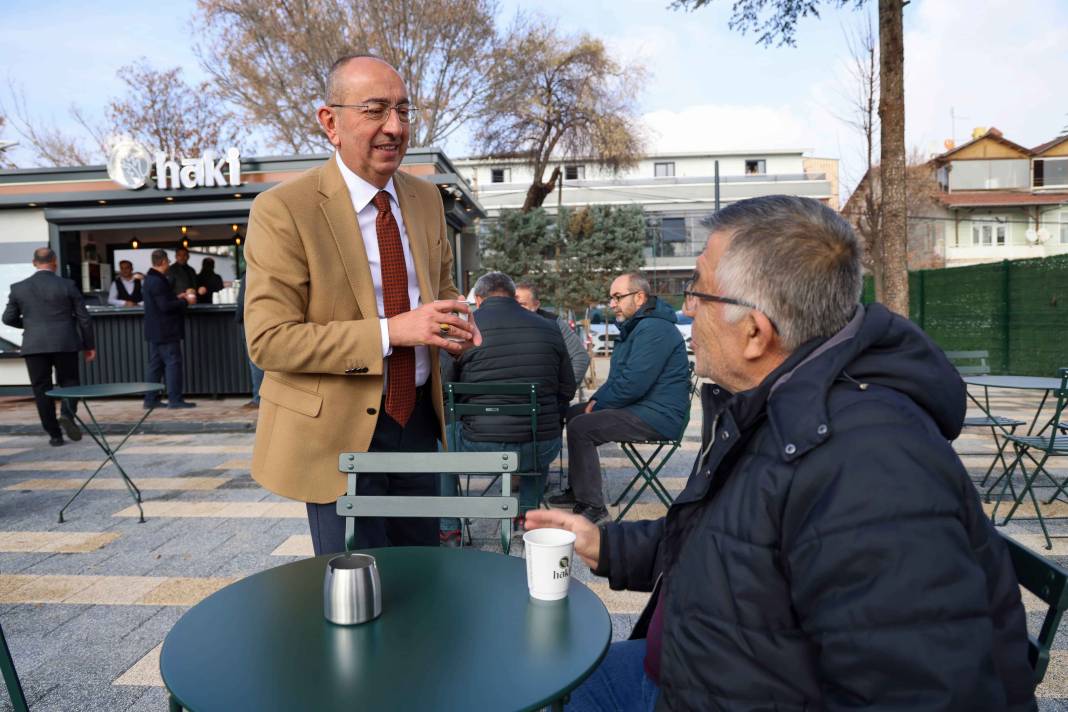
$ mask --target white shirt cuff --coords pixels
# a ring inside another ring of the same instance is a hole
[[[389,333],[387,319],[384,318],[380,319],[380,324],[383,359],[387,357],[391,354],[392,350],[389,340]]]

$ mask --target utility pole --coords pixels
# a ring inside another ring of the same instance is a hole
[[[717,213],[720,209],[720,180],[719,161],[718,159],[714,161],[714,206]]]

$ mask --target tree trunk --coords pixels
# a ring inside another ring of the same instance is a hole
[[[558,165],[551,174],[548,182],[542,182],[536,179],[534,181],[528,190],[521,212],[526,213],[535,208],[542,207],[544,200],[556,189],[556,183],[560,178],[560,168]]]
[[[881,157],[880,161],[882,206],[881,224],[882,292],[876,297],[893,311],[907,317],[909,312],[907,257],[906,153],[905,146],[903,16],[904,0],[879,0],[880,80],[880,100],[879,104]]]

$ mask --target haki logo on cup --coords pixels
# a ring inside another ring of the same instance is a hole
[[[568,578],[570,573],[569,567],[570,561],[569,557],[565,556],[560,559],[558,563],[560,570],[553,572],[553,579],[559,580]]]

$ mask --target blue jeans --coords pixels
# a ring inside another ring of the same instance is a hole
[[[158,383],[163,379],[166,385],[169,404],[178,403],[183,400],[183,371],[181,345],[181,341],[161,343],[148,341],[148,362],[145,380],[150,383]],[[150,403],[150,399],[146,396],[146,406]]]
[[[538,507],[539,500],[544,491],[546,479],[552,463],[559,453],[562,445],[562,439],[557,437],[549,440],[537,441],[537,460],[540,476],[525,476],[520,478],[519,491],[519,505],[521,513]],[[531,471],[533,467],[533,456],[534,450],[531,443],[486,442],[470,440],[464,437],[463,430],[458,424],[450,424],[447,428],[447,434],[450,441],[455,443],[455,451],[480,452],[513,451],[519,453],[519,471]],[[459,494],[458,476],[442,475],[439,493],[443,496],[454,496]],[[460,529],[459,520],[454,518],[442,518],[441,523],[441,531],[451,531]]]
[[[650,712],[654,709],[659,693],[659,688],[645,673],[643,665],[646,651],[646,641],[642,639],[624,641],[611,644],[605,658],[594,672],[577,688],[571,692],[569,701],[565,708],[566,712]]]

